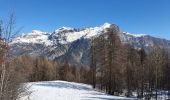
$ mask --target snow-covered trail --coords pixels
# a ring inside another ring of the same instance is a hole
[[[104,93],[98,92],[93,89],[92,88],[90,85],[86,85],[86,84],[70,82],[62,81],[46,81],[42,82],[37,82],[27,83],[28,86],[31,85],[30,91],[32,92],[28,99],[25,97],[19,100],[121,100],[134,100],[134,99],[122,97],[108,95]]]

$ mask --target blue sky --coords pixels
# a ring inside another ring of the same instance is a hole
[[[170,39],[170,0],[0,0],[0,19],[6,20],[11,12],[15,12],[16,17],[17,21],[17,27],[24,27],[22,32],[29,32],[34,29],[50,32],[60,27],[65,26],[73,27],[78,28],[98,26],[106,22],[117,24],[123,31],[125,31],[136,34],[141,33],[147,34],[168,39]]]

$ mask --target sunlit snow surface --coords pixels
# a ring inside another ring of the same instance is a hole
[[[104,93],[98,92],[95,90],[89,85],[84,84],[80,83],[69,82],[63,81],[45,81],[43,82],[39,82],[27,83],[28,86],[32,85],[31,86],[31,88],[29,90],[32,92],[28,99],[26,99],[27,97],[22,98],[19,100],[135,100],[131,98],[130,98],[114,96],[108,95]]]

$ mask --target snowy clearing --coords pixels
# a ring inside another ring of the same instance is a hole
[[[93,89],[92,88],[90,85],[86,85],[86,84],[70,82],[62,81],[46,81],[42,82],[37,82],[27,83],[27,86],[29,86],[31,85],[30,91],[32,92],[28,99],[25,99],[29,97],[24,97],[19,100],[135,100],[131,98],[130,98],[114,96],[108,95],[104,93],[98,92]]]

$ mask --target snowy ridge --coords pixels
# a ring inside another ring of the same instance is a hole
[[[57,32],[55,33],[61,32],[65,30],[74,30],[74,28],[68,27],[62,27],[54,31]]]
[[[25,84],[32,87],[28,90],[32,92],[32,93],[29,97],[29,99],[26,97],[21,98],[20,100],[136,100],[133,98],[134,99],[130,98],[122,97],[108,95],[104,93],[99,92],[91,88],[93,87],[90,85],[79,83],[63,81],[45,81],[43,82],[35,82]]]
[[[126,32],[122,32],[125,33],[127,35],[129,35],[135,37],[143,37],[147,35],[145,34],[133,34]]]
[[[34,30],[30,33],[28,33],[19,37],[15,38],[12,43],[12,44],[19,43],[35,43],[44,44],[48,46],[48,45],[52,45],[52,41],[54,40],[50,40],[49,37],[50,36],[52,35],[56,37],[54,38],[57,38],[61,44],[65,44],[70,43],[79,39],[83,37],[84,38],[89,38],[100,35],[100,34],[104,34],[104,33],[106,30],[106,28],[110,28],[112,24],[106,23],[104,23],[104,24],[98,27],[96,27],[92,28],[92,27],[81,30],[76,31],[76,29],[69,27],[62,27],[56,30],[51,34],[46,32],[43,32],[38,30]],[[143,34],[137,34],[139,35],[129,33],[127,32],[122,32],[125,33],[127,35],[135,37],[142,37],[146,35]]]
[[[48,39],[49,35],[47,32],[43,32],[38,30],[34,30],[30,33],[24,34],[21,36],[14,39],[13,38],[12,44],[19,43],[38,43],[48,45],[52,44],[50,43],[52,42]]]
[[[72,42],[79,39],[83,37],[86,38],[90,38],[94,36],[99,36],[97,35],[103,34],[103,32],[105,29],[110,27],[112,25],[108,23],[106,23],[98,27],[91,28],[87,28],[79,31],[75,31],[74,28],[67,27],[63,27],[56,30],[54,30],[56,31],[52,34],[59,37],[60,36],[61,36],[60,39],[61,37],[60,41],[61,39],[60,43],[65,44]],[[63,38],[65,39],[62,39]]]
[[[66,34],[67,40],[68,42],[72,42],[76,40],[81,38],[82,37],[86,38],[90,38],[94,36],[96,36],[102,33],[100,32],[103,31],[106,27],[107,26],[102,26],[100,27],[90,28],[86,28],[85,30],[77,32],[68,33]]]

